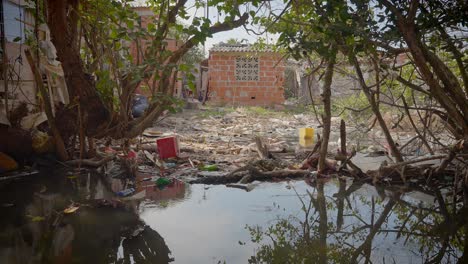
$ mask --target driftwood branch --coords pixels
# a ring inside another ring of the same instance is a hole
[[[407,161],[403,162],[396,163],[389,166],[387,167],[390,168],[395,168],[412,164],[418,163],[420,162],[433,160],[442,159],[446,157],[448,155],[444,154],[440,154],[442,155],[437,155],[426,157],[421,158]]]
[[[107,156],[103,158],[99,159],[80,159],[67,161],[66,164],[72,166],[79,166],[98,167],[102,166],[108,162],[114,159],[115,159],[116,156],[114,155],[110,156]]]
[[[267,159],[274,158],[268,149],[268,147],[266,143],[265,144],[261,137],[257,136],[256,138],[255,136],[255,142],[257,147],[258,153],[261,159]]]
[[[208,184],[223,184],[236,183],[242,181],[241,183],[244,184],[252,182],[256,180],[263,181],[275,179],[302,178],[307,176],[311,173],[307,170],[289,170],[287,169],[270,171],[266,172],[261,171],[254,166],[250,164],[246,166],[238,169],[234,172],[223,176],[209,176],[194,180],[189,182],[193,184],[195,183]]]

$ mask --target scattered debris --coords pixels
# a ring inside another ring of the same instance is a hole
[[[117,192],[117,195],[121,197],[125,197],[130,195],[134,193],[135,191],[135,189],[133,188],[130,188]]]
[[[4,153],[0,152],[0,173],[1,173],[18,169],[18,165],[17,163],[13,158],[8,155]]]
[[[172,136],[168,137],[162,138],[156,140],[156,142],[160,159],[165,159],[174,158],[178,157],[180,152],[179,149],[178,139],[177,136]]]
[[[18,170],[2,174],[0,177],[0,182],[8,181],[13,180],[19,179],[24,177],[31,176],[39,174],[39,171],[30,169],[25,169],[23,170]]]
[[[144,191],[141,191],[131,196],[127,197],[121,198],[121,200],[126,201],[141,200],[145,198],[146,196],[146,190],[142,190]]]

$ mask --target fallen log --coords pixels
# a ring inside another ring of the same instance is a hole
[[[440,159],[446,158],[448,156],[445,154],[441,155],[437,155],[426,157],[420,158],[402,162],[396,163],[388,166],[388,168],[395,168],[408,165],[425,161],[435,160]]]
[[[254,190],[252,189],[255,187],[250,184],[251,185],[235,184],[226,184],[226,187],[233,188],[242,189],[240,190],[245,190],[247,192],[252,191],[250,190]]]
[[[252,165],[248,165],[244,167],[242,171],[236,170],[236,172],[229,174],[225,176],[209,176],[194,180],[193,180],[188,183],[195,184],[223,184],[236,183],[240,181],[244,178],[243,184],[248,183],[258,180],[259,181],[264,181],[276,179],[298,178],[302,178],[308,176],[311,172],[307,170],[291,170],[287,169],[264,172],[259,170]],[[248,178],[244,176],[249,175]],[[247,172],[248,174],[244,173]]]
[[[249,169],[249,171],[252,175],[252,181],[259,180],[259,181],[263,180],[267,180],[277,178],[277,179],[294,178],[302,178],[307,176],[310,175],[310,171],[306,170],[281,170],[264,172],[260,171],[254,167],[253,167]]]
[[[102,166],[106,163],[110,161],[115,159],[116,156],[114,155],[110,155],[112,156],[107,156],[100,159],[81,159],[71,160],[64,163],[71,166],[79,166],[98,167]]]
[[[446,168],[452,161],[456,156],[456,152],[452,150],[451,150],[448,155],[444,158],[439,166],[435,169],[434,174],[439,174],[443,172]]]
[[[247,171],[243,168],[241,168],[245,170],[241,171],[237,171],[233,173],[228,174],[224,176],[206,176],[193,180],[189,181],[190,184],[221,184],[236,183],[240,181],[243,177],[247,175]]]
[[[24,177],[39,174],[39,171],[35,170],[31,170],[33,171],[21,171],[17,172],[17,171],[9,173],[5,175],[0,176],[0,182],[2,182],[6,181],[13,180]]]

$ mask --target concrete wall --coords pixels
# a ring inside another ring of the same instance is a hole
[[[271,53],[223,52],[210,52],[208,78],[209,95],[208,99],[210,102],[233,105],[248,105],[265,106],[284,103],[284,89],[283,87],[285,67],[280,55],[275,53]],[[259,77],[258,81],[238,81],[235,76],[236,66],[236,58],[240,56],[259,57]]]
[[[7,68],[8,72],[8,105],[9,110],[14,109],[20,102],[26,102],[31,111],[37,103],[37,90],[36,92],[34,77],[27,60],[24,51],[30,48],[24,44],[27,30],[33,30],[34,19],[30,13],[26,11],[25,7],[26,3],[22,0],[0,0],[3,4],[4,10],[4,14],[6,45],[5,47],[8,60],[8,64],[2,66]],[[0,106],[2,114],[4,114],[5,83],[2,73],[0,76]],[[21,22],[25,20],[26,24]]]

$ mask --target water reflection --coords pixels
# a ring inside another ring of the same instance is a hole
[[[297,193],[302,213],[296,217],[282,217],[269,227],[248,226],[252,241],[256,244],[256,254],[249,258],[249,263],[458,263],[466,263],[467,235],[467,215],[466,204],[456,199],[448,200],[448,194],[444,197],[439,189],[432,189],[433,197],[437,202],[424,204],[421,200],[415,204],[415,199],[399,191],[375,190],[379,197],[353,194],[364,186],[359,183],[347,184],[345,180],[339,180],[336,188],[332,191],[325,189],[326,184],[322,181],[314,182],[312,190],[307,190],[305,195]]]
[[[31,180],[14,182],[0,188],[0,203],[3,207],[0,222],[0,263],[168,263],[172,261],[171,253],[163,238],[154,230],[144,224],[138,216],[138,203],[131,202],[125,203],[112,199],[113,195],[109,181],[104,176],[91,172],[68,174],[62,171],[48,173]],[[63,209],[72,203],[80,207],[74,214],[63,214]]]
[[[174,259],[178,263],[296,263],[465,263],[468,244],[467,208],[463,200],[465,190],[434,189],[409,190],[405,188],[389,188],[377,187],[343,178],[326,181],[302,181],[263,183],[250,192],[218,186],[188,185],[175,181],[161,189],[145,175],[138,175],[137,193],[144,191],[147,197],[123,203],[112,199],[114,192],[128,187],[124,179],[119,184],[97,174],[87,172],[74,175],[59,172],[25,181],[18,181],[0,189],[0,202],[2,213],[0,220],[0,263],[169,263]],[[81,207],[75,214],[65,215],[61,211],[72,203]]]
[[[152,174],[138,173],[136,177],[137,186],[136,187],[136,193],[145,191],[145,199],[150,200],[154,202],[165,201],[181,201],[190,195],[189,189],[183,181],[176,179],[172,179],[170,184],[166,186],[162,187],[158,187],[154,181],[145,181],[142,179],[146,179],[152,176]]]

